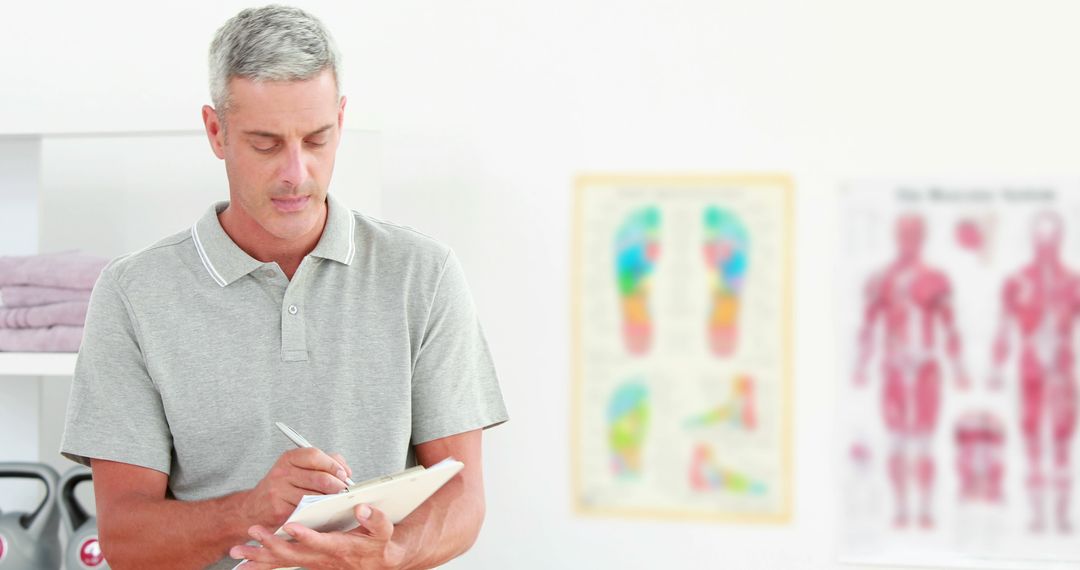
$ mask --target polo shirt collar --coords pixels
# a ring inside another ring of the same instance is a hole
[[[327,219],[320,240],[309,255],[335,261],[350,266],[356,253],[355,232],[355,217],[351,211],[332,196],[327,194]]]
[[[212,205],[191,229],[191,234],[200,259],[210,276],[219,286],[224,287],[264,265],[264,263],[252,257],[235,244],[221,226],[218,215],[228,207],[229,201],[221,201]],[[355,227],[355,219],[351,212],[329,194],[327,200],[327,217],[322,236],[310,255],[336,261],[349,265],[355,255],[355,242],[353,238]]]

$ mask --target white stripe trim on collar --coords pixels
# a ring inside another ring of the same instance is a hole
[[[355,252],[355,231],[356,213],[348,209],[350,222],[348,236],[349,249],[345,261],[345,265],[351,265]]]
[[[225,287],[227,283],[221,275],[219,274],[210,261],[202,245],[198,235],[196,224],[191,227],[191,233],[199,256],[204,266],[210,275],[221,287]]]

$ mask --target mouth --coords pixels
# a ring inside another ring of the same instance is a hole
[[[276,209],[281,212],[287,213],[296,212],[304,209],[309,201],[310,196],[298,196],[300,197],[282,198],[272,198],[272,201]]]

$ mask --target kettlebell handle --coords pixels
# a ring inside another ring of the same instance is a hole
[[[46,492],[45,496],[34,511],[22,515],[18,520],[21,526],[34,536],[42,532],[50,514],[45,512],[47,507],[54,502],[57,495],[58,475],[56,471],[48,465],[35,463],[1,463],[0,468],[0,478],[26,478],[37,479],[43,482]]]
[[[76,467],[62,477],[60,485],[60,503],[65,516],[65,521],[73,532],[81,526],[91,517],[75,496],[75,491],[78,485],[86,481],[92,481],[92,472],[83,467]]]

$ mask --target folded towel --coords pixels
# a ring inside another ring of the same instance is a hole
[[[42,328],[57,325],[84,326],[89,302],[73,301],[39,306],[8,308],[0,306],[0,329],[7,328]]]
[[[25,285],[13,285],[0,288],[0,306],[7,307],[26,307],[73,301],[89,301],[91,289],[74,289]]]
[[[61,325],[47,328],[23,329],[0,329],[0,351],[17,352],[77,352],[80,347],[83,334],[83,327]]]
[[[108,263],[107,259],[81,252],[70,251],[58,253],[30,256],[0,256],[0,286],[17,285],[33,285],[79,289],[92,289],[101,271]]]

